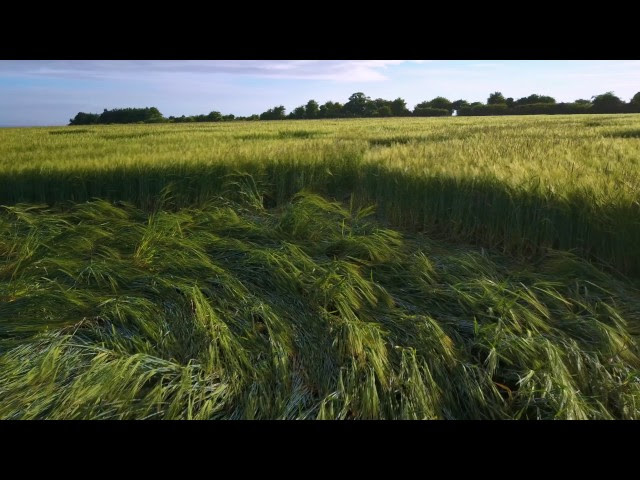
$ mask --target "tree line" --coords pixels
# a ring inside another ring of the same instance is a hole
[[[454,113],[459,116],[562,114],[609,113],[640,113],[640,92],[636,93],[630,101],[626,102],[611,92],[595,96],[588,100],[580,99],[567,103],[562,102],[558,103],[553,97],[535,94],[517,99],[505,98],[501,92],[493,92],[488,98],[486,103],[478,102],[470,103],[462,99],[454,101],[439,96],[431,100],[418,103],[412,110],[408,110],[405,99],[399,98],[394,100],[372,99],[360,91],[351,95],[345,104],[329,101],[321,105],[314,100],[309,100],[306,104],[297,107],[287,115],[285,107],[281,105],[271,108],[259,115],[255,114],[247,117],[237,116],[232,114],[224,115],[217,111],[213,111],[208,114],[165,118],[157,108],[125,108],[109,110],[105,109],[102,114],[80,112],[70,121],[70,125],[145,123],[179,123],[303,119],[407,117],[411,116],[424,117],[452,116]]]
[[[173,117],[175,116],[164,117],[156,107],[149,107],[145,108],[121,108],[109,110],[105,109],[102,114],[80,112],[70,121],[69,125],[113,124],[148,123],[179,123],[202,122],[216,122],[238,120],[258,120],[261,118],[257,115],[253,115],[249,117],[237,117],[232,114],[224,115],[217,111],[213,111],[208,114],[204,115]]]

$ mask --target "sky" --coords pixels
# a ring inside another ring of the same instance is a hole
[[[285,105],[287,113],[311,99],[323,103],[330,100],[345,103],[353,92],[362,92],[373,98],[404,98],[411,109],[418,103],[441,95],[452,100],[485,101],[491,92],[500,91],[506,97],[520,98],[534,93],[553,96],[558,101],[572,101],[611,91],[627,102],[640,88],[640,60],[565,61],[521,60],[453,61],[405,60],[68,60],[61,61],[0,60],[0,126],[43,126],[66,125],[79,111],[99,113],[106,109],[130,107],[157,107],[164,116],[207,114],[212,110],[244,116],[262,112],[277,105]]]

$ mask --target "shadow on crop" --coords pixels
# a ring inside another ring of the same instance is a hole
[[[630,129],[625,130],[621,130],[608,133],[606,136],[612,138],[626,138],[624,139],[633,138],[640,138],[640,129]]]
[[[561,197],[539,193],[538,189],[516,189],[496,179],[471,180],[442,176],[420,177],[388,169],[381,165],[365,165],[353,159],[340,159],[301,166],[285,162],[245,164],[243,171],[254,176],[263,186],[264,206],[278,207],[291,199],[294,194],[304,189],[342,201],[362,205],[377,204],[378,219],[392,226],[414,232],[422,231],[451,240],[469,242],[523,256],[529,256],[549,248],[574,252],[610,265],[613,270],[636,276],[640,273],[640,206],[632,203],[624,204],[596,205],[586,192],[577,192]],[[52,171],[43,176],[38,170],[0,173],[0,205],[9,205],[23,202],[53,204],[64,202],[84,202],[95,198],[131,202],[142,208],[151,209],[156,206],[165,188],[171,184],[175,208],[200,204],[223,194],[225,179],[237,170],[237,166],[220,164],[194,166],[187,170],[172,166],[147,167],[143,173],[124,166],[107,171]]]
[[[81,134],[88,133],[91,131],[87,129],[74,129],[72,130],[59,130],[49,131],[48,133],[51,135],[68,135]]]
[[[294,130],[290,131],[281,131],[273,133],[269,132],[235,135],[233,138],[240,140],[264,140],[287,139],[306,139],[315,138],[324,135],[324,132],[307,130]]]
[[[113,140],[117,141],[119,140],[136,139],[146,137],[154,134],[150,132],[136,132],[138,133],[120,134],[114,134],[100,135],[100,138],[107,140]]]

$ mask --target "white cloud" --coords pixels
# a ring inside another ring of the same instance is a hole
[[[244,75],[264,78],[326,80],[341,82],[355,82],[382,81],[388,78],[380,72],[391,66],[402,64],[404,60],[230,60],[155,60],[139,61],[125,60],[121,61],[107,60],[68,61],[0,61],[0,76],[25,76],[55,78],[128,80],[139,78],[154,80],[149,74],[158,75]]]
[[[471,67],[478,68],[497,68],[502,67],[505,65],[500,63],[495,63],[487,62],[485,63],[476,63],[468,65]]]

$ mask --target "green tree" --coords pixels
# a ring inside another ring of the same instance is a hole
[[[376,117],[381,115],[379,111],[385,107],[390,107],[390,101],[379,98],[374,100],[368,99],[365,105],[365,109],[364,114],[365,117]]]
[[[630,102],[631,105],[638,107],[640,107],[640,92],[637,92],[632,98]]]
[[[285,113],[285,107],[281,105],[268,110],[260,115],[260,120],[281,120],[286,118]]]
[[[447,99],[443,97],[437,97],[429,101],[425,101],[420,103],[415,106],[413,114],[416,115],[418,110],[428,109],[445,110],[449,112],[450,116],[454,110],[452,102]]]
[[[159,119],[163,118],[161,112],[155,107],[151,107],[144,110],[146,110],[146,115],[148,119]]]
[[[390,107],[391,106],[385,105],[377,109],[377,115],[380,117],[388,117],[392,116],[392,111]]]
[[[306,111],[305,106],[299,106],[294,109],[289,115],[290,118],[295,119],[304,119],[306,115]]]
[[[356,92],[350,96],[348,102],[344,105],[343,110],[346,116],[355,117],[364,117],[367,110],[367,104],[371,99],[361,92]]]
[[[620,110],[624,104],[624,102],[612,92],[606,92],[606,93],[592,97],[592,101],[594,110],[602,112],[607,112],[612,113]]]
[[[217,122],[222,121],[222,115],[220,112],[216,111],[212,111],[206,116],[206,120],[210,122]]]
[[[452,114],[453,110],[452,102],[444,97],[438,96],[428,102],[426,102],[428,107],[438,109],[443,109],[447,110]]]
[[[314,119],[318,117],[319,113],[319,105],[314,99],[308,101],[305,108],[305,117],[309,119]]]
[[[148,108],[122,108],[109,110],[105,109],[99,117],[99,123],[104,124],[118,124],[141,123],[156,123],[164,121],[164,118],[158,109],[154,107]]]
[[[406,101],[399,97],[390,103],[390,108],[393,116],[406,116],[410,115],[410,111],[408,109],[406,105]]]
[[[518,105],[542,104],[555,104],[556,100],[552,97],[548,96],[544,96],[536,94],[532,94],[532,95],[518,99],[515,103]]]
[[[338,102],[328,101],[320,107],[319,112],[319,118],[339,118],[343,116],[343,105]]]
[[[456,111],[469,106],[469,103],[465,100],[461,99],[453,102],[451,104],[452,109]]]
[[[70,119],[69,125],[84,125],[97,124],[99,121],[100,115],[98,114],[80,112],[72,119]]]
[[[489,105],[506,104],[506,100],[504,96],[503,96],[501,92],[494,92],[488,97],[487,104]]]

